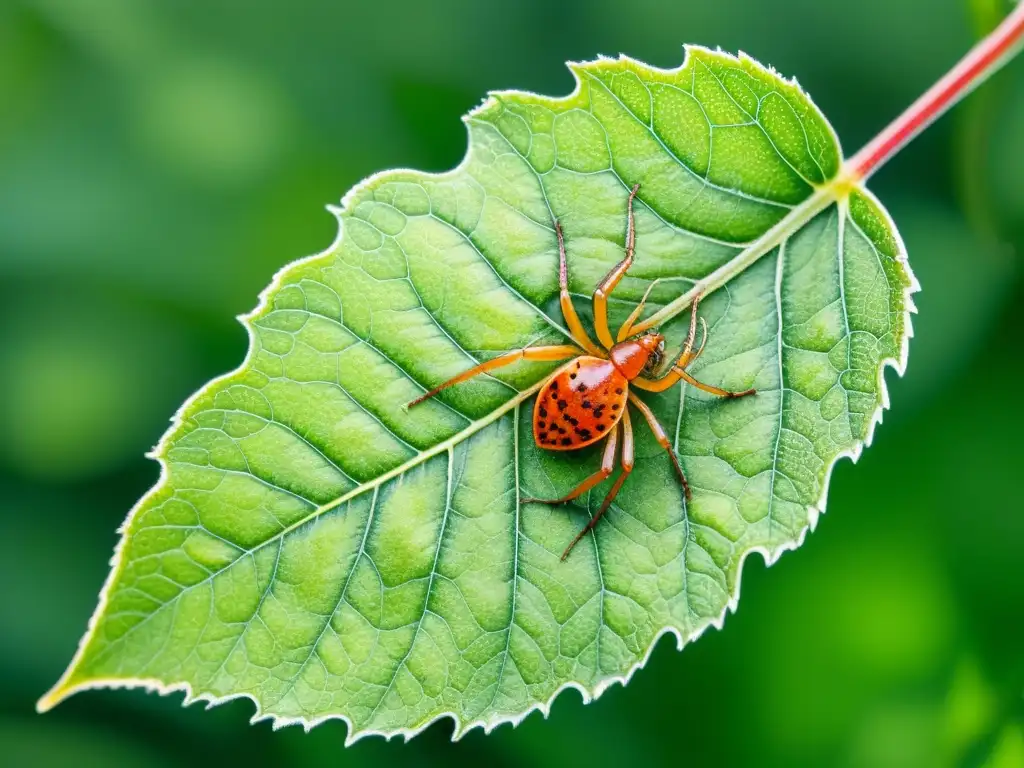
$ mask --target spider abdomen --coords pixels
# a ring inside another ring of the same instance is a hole
[[[609,435],[621,418],[627,402],[628,380],[609,360],[588,356],[580,356],[559,369],[538,393],[534,410],[533,427],[535,441],[540,447],[550,450],[575,450],[596,442]]]

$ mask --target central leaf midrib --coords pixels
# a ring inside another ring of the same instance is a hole
[[[695,287],[647,319],[648,323],[657,316],[662,323],[687,308],[693,295],[700,291],[708,293],[723,285],[787,239],[814,216],[849,190],[849,186],[840,183],[841,174],[818,188],[802,202],[794,206],[787,206],[788,213],[759,237],[710,274],[697,280]],[[525,401],[541,387],[543,379],[513,397],[486,416],[474,421],[448,439],[421,451],[393,469],[359,485],[335,499],[317,507],[273,536],[249,549],[242,550],[240,557],[202,580],[182,589],[171,601],[176,602],[187,592],[211,581],[246,556],[251,556],[269,544],[283,540],[293,532],[319,517],[371,489],[375,489],[467,439]],[[460,235],[486,263],[506,288],[514,292],[553,328],[568,336],[566,330],[546,316],[537,306],[518,293],[470,237],[455,225],[437,216],[432,217]],[[533,175],[553,221],[555,217],[548,200],[543,178],[494,124],[486,123],[523,162]],[[339,320],[307,309],[308,313],[337,323],[402,371],[408,379],[421,386],[420,382],[368,339],[364,338]],[[409,281],[423,309],[439,329],[470,359],[476,359],[462,345],[455,341],[434,315],[423,304],[419,291],[409,276]],[[590,80],[605,90],[635,120],[639,120],[604,83],[589,74]],[[149,617],[161,613],[159,609],[146,619],[130,628],[118,641],[122,641],[147,622]],[[670,152],[659,137],[655,135],[663,150],[689,172],[694,172]],[[598,657],[602,620],[598,624],[595,646]],[[394,437],[405,442],[376,417],[378,424]],[[605,591],[603,580],[596,595],[603,603]],[[595,555],[600,570],[600,546],[595,542]],[[513,606],[508,632],[510,637],[515,618]],[[624,187],[629,187],[615,170],[610,170]],[[749,197],[736,190],[722,190],[743,198]],[[702,236],[684,228],[673,226],[690,235]],[[717,278],[718,284],[706,284]],[[663,220],[657,212],[651,209],[654,214]],[[454,412],[465,418],[465,414]]]
[[[422,451],[397,467],[371,480],[366,481],[338,498],[317,507],[311,512],[264,541],[247,550],[237,559],[202,580],[184,588],[172,599],[175,603],[187,592],[210,581],[247,555],[253,554],[272,542],[282,539],[311,521],[370,489],[375,488],[428,460],[471,436],[523,402],[539,390],[543,383],[543,379],[510,399],[486,416],[473,422],[460,432],[428,449]],[[836,200],[837,190],[849,190],[839,182],[841,175],[795,208],[761,238],[716,271],[720,272],[731,265],[742,264],[744,269],[773,248],[765,246],[765,238],[775,235],[781,245],[791,234],[793,230],[783,230],[781,225],[795,220],[802,224]],[[159,609],[147,618],[127,630],[116,642],[121,642],[159,613]],[[686,308],[689,302],[677,309],[670,303],[661,312],[671,307],[675,310],[670,317]],[[685,295],[672,304],[680,304]],[[750,252],[765,248],[760,254]],[[729,279],[741,271],[737,269]]]
[[[184,594],[192,589],[208,582],[229,568],[244,556],[253,554],[272,542],[282,539],[321,515],[334,509],[349,500],[402,474],[468,438],[523,402],[540,389],[543,379],[511,398],[488,415],[471,423],[467,427],[446,440],[419,453],[393,469],[361,484],[336,499],[319,506],[306,515],[266,540],[247,550],[237,559],[200,581],[186,587],[173,598],[175,602]],[[793,218],[804,223],[835,200],[835,192],[842,187],[835,180],[793,210],[765,235],[777,233],[780,245],[793,233],[781,234],[781,225]],[[744,269],[771,250],[771,247],[750,259],[746,254],[764,244],[761,238],[728,262],[721,269],[749,260]],[[149,617],[129,629],[119,640],[123,640],[148,621]],[[676,310],[675,314],[686,308],[687,304]]]
[[[122,635],[111,643],[112,648],[123,642],[137,630],[145,625],[155,616],[172,604],[176,604],[185,594],[212,581],[219,575],[227,571],[247,556],[251,556],[270,544],[283,539],[293,532],[319,517],[369,490],[374,489],[395,478],[458,444],[492,423],[536,393],[544,383],[543,379],[508,400],[485,417],[473,422],[466,428],[429,449],[423,451],[402,464],[375,478],[365,482],[335,499],[317,507],[309,513],[270,537],[248,549],[239,547],[240,553],[238,557],[199,581],[184,587],[170,599],[137,624],[133,625]],[[162,455],[160,461],[168,461]]]

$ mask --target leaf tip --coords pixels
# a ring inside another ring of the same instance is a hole
[[[44,714],[48,712],[64,698],[63,692],[57,685],[55,687],[42,696],[35,704],[35,709],[38,714]]]
[[[179,690],[185,690],[183,705],[205,700],[208,709],[234,698],[247,698],[255,704],[257,713],[250,719],[253,724],[270,718],[273,731],[298,723],[307,732],[320,723],[330,719],[341,719],[347,726],[346,746],[370,735],[378,735],[388,739],[401,734],[406,742],[433,723],[449,716],[454,722],[453,741],[478,726],[487,734],[506,722],[515,727],[534,711],[539,711],[547,718],[555,699],[562,691],[570,689],[579,691],[583,702],[587,704],[615,684],[625,685],[636,671],[646,664],[661,637],[672,633],[679,650],[697,638],[709,627],[721,629],[727,614],[735,612],[738,606],[740,582],[745,557],[754,552],[760,553],[768,566],[774,563],[786,551],[801,545],[807,532],[815,529],[819,516],[823,511],[831,465],[826,474],[822,500],[808,508],[808,522],[796,541],[774,546],[770,540],[767,547],[754,547],[741,554],[735,579],[734,592],[717,618],[708,618],[703,625],[688,625],[686,636],[674,627],[666,627],[654,636],[642,658],[620,674],[608,676],[585,684],[572,681],[563,683],[545,700],[538,698],[537,702],[518,714],[485,712],[479,719],[464,723],[452,712],[444,712],[425,720],[418,720],[412,727],[386,731],[359,728],[345,715],[333,713],[311,718],[282,716],[263,710],[259,700],[253,695],[237,694],[220,697],[198,691],[194,696],[188,683],[163,683],[150,679],[100,679],[74,671],[82,650],[61,678],[36,704],[37,713],[46,712],[77,692],[94,688],[141,687],[164,694]],[[621,54],[618,59],[602,56],[588,62],[567,62],[567,67],[576,79],[577,87],[569,97],[553,99],[517,91],[494,91],[462,119],[468,124],[494,110],[500,112],[508,99],[524,98],[540,104],[565,103],[580,91],[580,82],[604,70],[628,70],[634,67],[644,67],[646,72],[654,69]],[[340,221],[338,239],[329,250],[292,264],[279,271],[270,286],[261,293],[259,306],[252,312],[238,318],[252,334],[252,320],[271,305],[272,294],[282,286],[287,270],[295,269],[298,264],[332,253],[339,245],[345,211],[371,194],[378,183],[389,178],[387,171],[362,182],[347,193],[339,205],[327,205],[326,209]],[[225,381],[243,368],[214,380],[186,402],[172,422],[175,426],[147,456],[160,461],[162,468],[161,481],[153,493],[163,486],[165,466],[163,459],[179,421],[202,393],[209,391],[216,381]],[[103,613],[111,583],[121,569],[123,538],[116,551],[111,574],[101,593],[101,602],[83,640],[83,648],[96,629],[95,624]],[[742,53],[738,57],[698,45],[685,45],[686,64],[692,57],[726,59],[733,63],[754,61]],[[125,535],[128,525],[142,504],[143,500],[132,511],[120,530]],[[842,453],[855,461],[862,448],[858,444],[852,453]],[[883,379],[883,409],[889,405]],[[403,413],[408,413],[410,409],[408,403],[400,406]],[[908,321],[906,328],[908,337],[913,333]],[[911,274],[912,285],[917,282]],[[782,77],[770,69],[775,77]]]
[[[77,682],[72,682],[71,675],[75,665],[73,663],[47,692],[36,701],[35,708],[36,714],[45,714],[69,697],[85,686]]]

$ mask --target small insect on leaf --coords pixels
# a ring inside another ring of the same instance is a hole
[[[617,434],[621,433],[622,448],[620,457],[622,472],[591,519],[563,552],[562,560],[607,511],[634,465],[633,435],[626,404],[631,399],[647,421],[659,445],[668,452],[687,500],[691,499],[691,491],[677,457],[665,431],[652,411],[628,389],[631,381],[638,389],[662,393],[682,380],[702,390],[725,398],[756,394],[752,388],[737,393],[701,383],[685,372],[685,368],[700,357],[706,341],[706,330],[699,349],[694,350],[699,295],[693,299],[689,330],[682,353],[667,376],[652,380],[641,375],[664,349],[664,336],[652,331],[630,340],[631,325],[642,312],[647,294],[619,329],[617,343],[612,342],[608,328],[607,299],[633,264],[635,252],[635,224],[633,206],[639,186],[634,184],[628,197],[625,256],[599,284],[593,295],[594,325],[601,344],[596,346],[582,326],[568,291],[567,260],[562,230],[556,221],[559,249],[559,295],[571,339],[579,346],[578,355],[542,383],[534,409],[534,439],[537,447],[561,451],[580,449],[605,438],[607,445],[601,468],[565,495],[544,501],[531,497],[533,503],[561,504],[574,500],[611,476],[617,453]],[[441,384],[413,402],[418,403],[457,383],[522,359],[551,360],[574,355],[574,349],[564,346],[530,347],[477,365]],[[596,350],[597,356],[584,354],[584,350]]]
[[[187,402],[154,453],[164,469],[159,482],[130,513],[96,612],[68,671],[38,705],[45,710],[77,691],[99,686],[145,686],[215,703],[242,695],[277,724],[346,720],[350,741],[369,734],[415,734],[442,716],[455,719],[455,733],[520,720],[571,685],[594,697],[640,668],[659,636],[672,632],[682,646],[735,607],[743,559],[755,550],[770,560],[798,544],[823,509],[829,474],[838,457],[859,455],[886,404],[883,368],[904,366],[914,280],[890,218],[870,194],[840,173],[842,155],[831,127],[800,87],[751,60],[691,47],[681,68],[662,71],[625,58],[572,65],[578,87],[566,98],[500,92],[466,117],[470,148],[459,168],[441,175],[395,170],[357,185],[337,211],[341,233],[331,249],[281,270],[245,321],[252,339],[241,368],[210,383]]]

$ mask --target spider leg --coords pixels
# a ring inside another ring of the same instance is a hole
[[[597,513],[592,516],[590,520],[567,547],[561,556],[562,562],[566,559],[574,547],[588,531],[592,530],[613,502],[624,482],[634,467],[634,451],[633,434],[628,413],[624,410],[621,421],[623,436],[622,454],[621,458],[622,472],[609,491]]]
[[[631,334],[633,325],[639,317],[653,289],[663,279],[659,278],[651,282],[640,301],[620,328],[617,334],[616,342],[622,342]]]
[[[685,498],[689,501],[691,497],[690,488],[676,454],[666,433],[649,406],[631,391],[628,396],[631,403],[639,410],[646,420],[657,441],[666,451],[670,457],[684,491]]]
[[[627,206],[627,228],[624,259],[613,268],[599,285],[593,294],[594,325],[599,341],[608,349],[615,345],[608,326],[607,313],[607,300],[611,293],[620,281],[633,262],[635,247],[635,232],[633,208],[633,202],[640,184],[635,184],[630,191]]]
[[[697,360],[702,355],[707,341],[708,329],[706,322],[703,317],[700,320],[702,331],[702,338],[696,352],[686,351],[680,357],[674,365],[684,369]]]
[[[590,338],[582,324],[576,311],[568,290],[567,264],[563,233],[560,222],[555,221],[555,227],[559,250],[559,281],[561,310],[573,340],[589,353],[596,356],[605,357],[600,349]]]
[[[467,380],[485,372],[509,365],[520,360],[549,361],[562,360],[579,355],[580,351],[577,347],[566,345],[556,345],[554,346],[530,347],[506,353],[471,368],[437,386],[409,403],[406,407],[410,408],[434,396],[443,390],[453,385]]]
[[[679,374],[683,367],[687,365],[703,351],[703,346],[706,340],[706,322],[704,325],[705,333],[698,351],[697,355],[692,355],[692,347],[695,336],[695,329],[697,320],[695,300],[693,310],[691,314],[691,322],[687,338],[680,356],[672,366],[668,374],[658,379],[651,379],[641,376],[633,380],[630,384],[641,390],[653,392],[662,392],[673,386],[682,378]]]
[[[670,388],[680,381],[685,381],[699,389],[721,397],[737,398],[755,394],[757,390],[753,388],[741,391],[732,391],[706,384],[697,380],[677,365],[674,365],[666,376],[655,380],[638,377],[632,381],[631,385],[641,390],[655,393],[664,391]]]
[[[663,392],[682,380],[702,390],[718,396],[734,398],[756,394],[756,390],[752,389],[736,392],[708,385],[698,381],[683,369],[701,356],[704,350],[707,339],[707,324],[701,317],[702,339],[695,354],[692,349],[695,332],[696,310],[692,315],[690,330],[682,353],[667,375],[658,379],[649,379],[645,377],[639,377],[633,380],[630,384],[641,390],[652,392]]]
[[[686,366],[682,361],[687,359],[693,347],[698,319],[697,314],[698,306],[702,295],[698,294],[694,298],[691,307],[691,318],[687,336],[683,347],[683,351],[679,359],[677,365]]]
[[[697,380],[684,370],[674,366],[671,373],[677,374],[680,379],[702,390],[721,397],[732,398],[737,398],[755,394],[757,390],[753,388],[741,391],[731,391],[703,383]]]
[[[614,472],[618,443],[617,439],[618,429],[612,431],[607,440],[600,469],[591,475],[565,496],[555,499],[524,498],[520,501],[525,502],[552,504],[559,504],[567,502],[576,498],[605,480]]]

